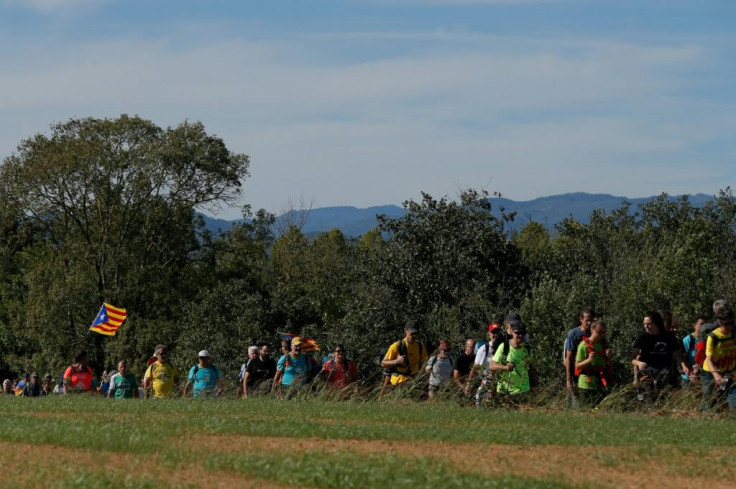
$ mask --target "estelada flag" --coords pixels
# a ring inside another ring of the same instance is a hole
[[[105,335],[114,336],[117,329],[123,324],[127,317],[127,313],[125,309],[119,308],[104,302],[95,320],[89,330]]]

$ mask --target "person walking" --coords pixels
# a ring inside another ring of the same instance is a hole
[[[403,384],[417,375],[427,360],[427,349],[422,343],[418,341],[418,329],[416,325],[413,321],[407,321],[404,328],[404,338],[392,344],[387,351],[381,363],[382,367],[390,370],[391,375],[390,380],[391,385],[395,386]]]
[[[66,369],[63,375],[63,393],[66,394],[73,392],[77,393],[82,392],[89,392],[92,390],[93,378],[93,371],[87,364],[87,354],[84,350],[75,352],[74,363]]]
[[[187,379],[183,392],[183,397],[186,397],[190,386],[192,386],[192,394],[194,399],[219,396],[222,392],[222,376],[219,368],[211,362],[210,353],[206,350],[201,350],[198,355],[198,364],[191,367]]]
[[[454,361],[449,357],[450,345],[448,341],[442,340],[439,344],[436,354],[430,357],[425,368],[428,378],[428,395],[430,400],[434,399],[441,388],[451,380],[453,372]]]
[[[268,390],[271,390],[271,383],[275,377],[277,368],[276,361],[270,355],[270,349],[269,345],[264,343],[259,347],[257,356],[248,362],[244,374],[242,383],[243,399],[246,399],[253,394],[258,387],[263,384],[268,384]]]
[[[138,398],[139,392],[138,387],[138,383],[134,374],[128,371],[127,360],[120,360],[118,363],[118,371],[111,379],[109,389],[107,395],[108,398],[123,399]]]
[[[309,381],[312,374],[312,367],[308,356],[302,353],[302,341],[300,337],[296,336],[291,339],[290,346],[290,352],[282,356],[277,363],[276,373],[273,382],[272,390],[278,388],[278,393],[279,397],[283,398],[285,394],[292,395],[296,393],[296,388],[303,386]]]
[[[731,416],[736,416],[736,383],[733,378],[736,374],[736,339],[733,334],[734,320],[734,312],[728,307],[722,307],[717,314],[718,327],[706,337],[706,357],[703,366],[702,384],[703,388],[703,410],[707,412],[713,407],[718,396],[723,396],[728,405]]]
[[[180,379],[180,375],[176,368],[171,365],[168,360],[168,348],[164,345],[157,345],[154,353],[155,361],[149,365],[144,375],[144,396],[159,399],[166,398],[172,396],[175,388],[178,384]]]

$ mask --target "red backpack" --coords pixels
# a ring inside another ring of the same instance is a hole
[[[581,370],[576,367],[575,370],[575,376],[578,377],[582,374],[600,378],[603,387],[608,387],[608,382],[607,378],[610,372],[610,363],[608,359],[606,359],[606,366],[588,366]],[[588,356],[595,351],[595,344],[586,336],[582,340],[586,346]],[[601,345],[604,352],[605,352],[607,345],[604,340]]]

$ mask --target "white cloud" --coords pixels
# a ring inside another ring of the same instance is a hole
[[[459,33],[462,42],[451,41],[362,60],[333,54],[351,36],[291,39],[287,42],[201,41],[186,49],[175,39],[130,38],[53,48],[43,46],[0,55],[0,88],[6,96],[0,99],[0,155],[9,153],[20,138],[47,127],[50,122],[74,116],[114,116],[120,113],[137,113],[164,126],[186,119],[202,120],[209,130],[223,137],[231,149],[252,155],[252,178],[245,184],[248,202],[277,210],[289,197],[316,196],[316,205],[397,203],[422,191],[451,195],[459,185],[488,185],[515,199],[576,190],[602,191],[632,196],[656,193],[647,189],[663,181],[662,166],[667,166],[671,193],[706,191],[719,160],[698,162],[702,171],[693,177],[694,147],[730,138],[736,128],[727,105],[714,105],[682,94],[690,81],[679,76],[699,69],[705,48],[690,45],[656,46],[608,42],[500,38]],[[364,32],[359,43],[371,38]]]

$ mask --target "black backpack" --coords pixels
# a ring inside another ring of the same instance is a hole
[[[394,374],[407,376],[412,377],[417,373],[412,374],[409,370],[409,366],[406,366],[407,371],[402,373],[398,371],[397,367],[392,367],[388,369],[384,369],[384,374]],[[398,341],[398,350],[399,356],[404,356],[409,357],[408,350],[406,343],[403,338]],[[423,353],[426,353],[426,348],[424,344],[418,341],[417,342],[419,348],[420,358]],[[385,359],[385,353],[384,356]]]

